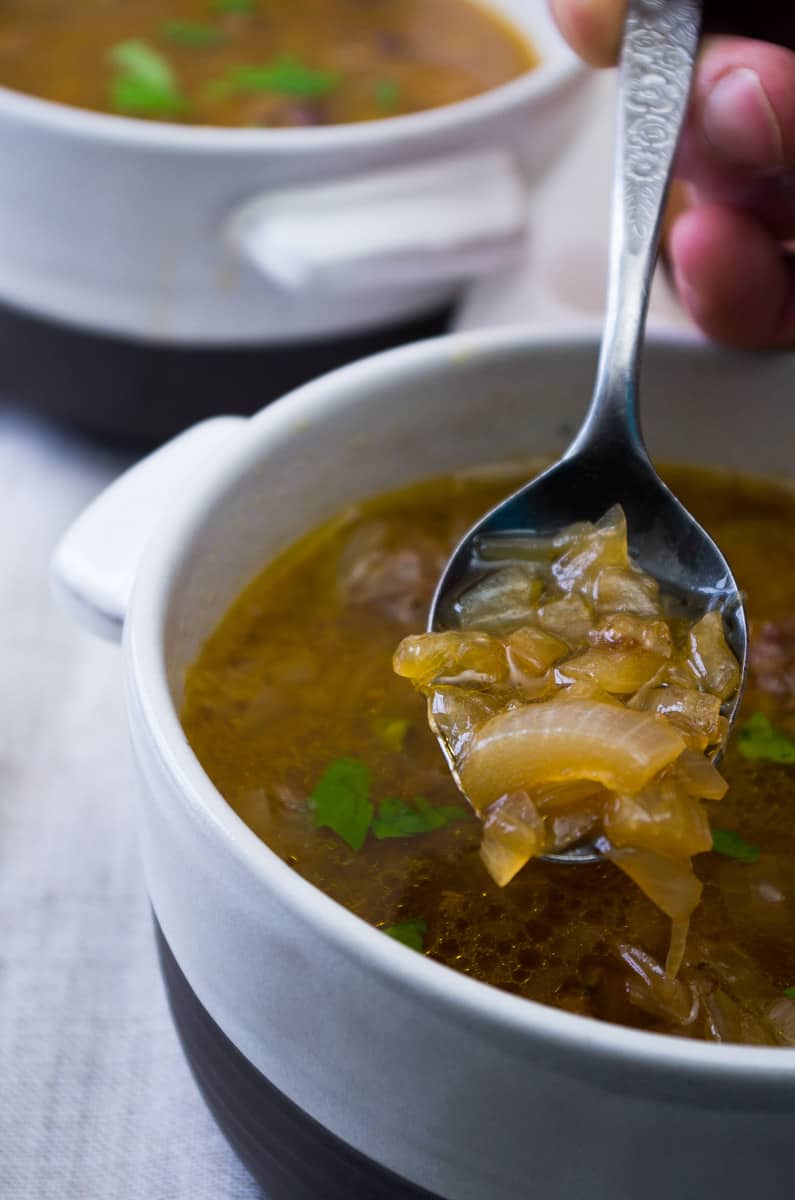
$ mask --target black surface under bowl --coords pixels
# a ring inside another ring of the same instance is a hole
[[[161,442],[195,422],[211,416],[230,413],[248,415],[292,389],[336,367],[401,344],[442,334],[448,329],[453,310],[449,306],[418,318],[350,336],[266,346],[215,347],[159,345],[93,334],[0,306],[0,395],[9,402],[39,412],[90,433],[122,443],[145,447]]]

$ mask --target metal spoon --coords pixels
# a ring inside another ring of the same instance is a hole
[[[687,101],[699,36],[701,0],[630,0],[621,53],[617,133],[618,151],[614,168],[607,308],[594,394],[583,425],[561,461],[491,511],[470,529],[449,560],[438,584],[428,619],[428,631],[455,627],[454,603],[462,591],[485,573],[477,558],[477,542],[484,534],[551,534],[578,520],[596,520],[615,503],[622,505],[627,519],[630,554],[636,563],[660,580],[664,590],[699,612],[719,607],[724,617],[727,639],[746,677],[747,631],[741,596],[729,566],[715,543],[660,479],[652,465],[641,434],[638,410],[638,361],[658,244],[663,206]],[[561,861],[595,861],[599,856],[591,846],[577,846],[549,858]],[[724,711],[731,726],[737,713],[742,687]],[[438,738],[459,787],[453,759],[442,737]]]

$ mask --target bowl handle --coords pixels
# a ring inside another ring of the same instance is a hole
[[[313,293],[345,294],[460,283],[510,265],[521,246],[526,230],[527,199],[524,181],[513,157],[501,150],[487,150],[326,183],[264,193],[241,206],[228,219],[224,232],[227,242],[277,287]]]
[[[99,636],[120,642],[122,629],[138,567],[150,536],[183,487],[207,461],[217,456],[219,445],[248,423],[243,417],[219,417],[202,422],[183,432],[121,475],[83,511],[60,539],[51,561],[50,580],[57,599],[78,622]]]

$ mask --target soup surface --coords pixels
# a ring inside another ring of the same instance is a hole
[[[139,0],[2,0],[0,7],[0,85],[78,107],[153,119],[225,126],[299,126],[353,122],[409,113],[466,99],[512,79],[536,66],[537,56],[522,35],[499,16],[472,0],[292,0]]]
[[[465,474],[381,498],[350,511],[289,550],[246,589],[205,646],[187,676],[183,722],[192,746],[215,784],[249,826],[298,872],[362,918],[435,960],[508,991],[567,1010],[632,1026],[713,1040],[795,1045],[795,648],[795,494],[788,486],[679,467],[665,473],[670,483],[725,550],[747,595],[753,661],[738,732],[720,768],[730,787],[720,804],[708,804],[715,846],[693,859],[704,893],[695,911],[675,992],[662,984],[671,923],[613,863],[566,867],[533,859],[502,889],[490,878],[479,855],[481,826],[458,793],[427,722],[425,701],[391,671],[392,654],[403,635],[422,627],[435,580],[453,546],[474,518],[528,477],[525,468],[514,476]]]

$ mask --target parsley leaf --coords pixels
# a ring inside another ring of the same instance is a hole
[[[364,843],[373,815],[373,807],[369,799],[370,770],[358,760],[350,758],[342,758],[330,764],[318,782],[310,797],[310,806],[314,813],[314,826],[331,828],[354,850],[359,850]]]
[[[415,918],[384,928],[384,933],[412,949],[422,952],[424,948],[424,936],[427,932],[427,922],[421,918]]]
[[[399,86],[395,80],[386,78],[377,81],[374,86],[374,96],[376,104],[379,108],[387,112],[396,108],[400,98],[400,91]]]
[[[419,835],[433,831],[458,821],[468,819],[468,810],[461,806],[442,806],[436,807],[422,797],[418,797],[410,804],[396,798],[387,798],[379,802],[378,814],[372,825],[374,835],[379,840]]]
[[[111,104],[119,112],[132,115],[151,116],[179,115],[185,111],[186,105],[175,74],[168,60],[142,40],[131,40],[116,44],[109,53],[109,60],[115,72],[111,87]]]
[[[213,11],[218,14],[241,14],[246,15],[251,14],[256,11],[257,5],[257,0],[215,0],[213,7]]]
[[[394,718],[385,717],[376,719],[373,723],[373,730],[375,734],[387,749],[396,753],[400,752],[403,748],[411,723],[408,719],[395,717]]]
[[[795,987],[790,987],[783,990],[785,991],[782,993],[788,998],[795,1000]]]
[[[162,28],[162,34],[165,39],[178,45],[193,48],[203,48],[217,45],[224,39],[221,31],[211,26],[195,23],[172,20],[165,23]]]
[[[312,69],[289,55],[283,55],[262,66],[244,66],[233,69],[224,80],[213,86],[215,91],[263,91],[301,98],[315,98],[325,96],[337,86],[340,77],[334,72]]]
[[[713,829],[713,850],[721,855],[747,863],[754,863],[759,859],[760,853],[759,848],[749,843],[736,831],[719,829]]]
[[[762,713],[756,711],[744,724],[740,730],[737,744],[740,752],[746,758],[773,762],[781,764],[795,763],[795,742],[784,733],[775,729]]]

